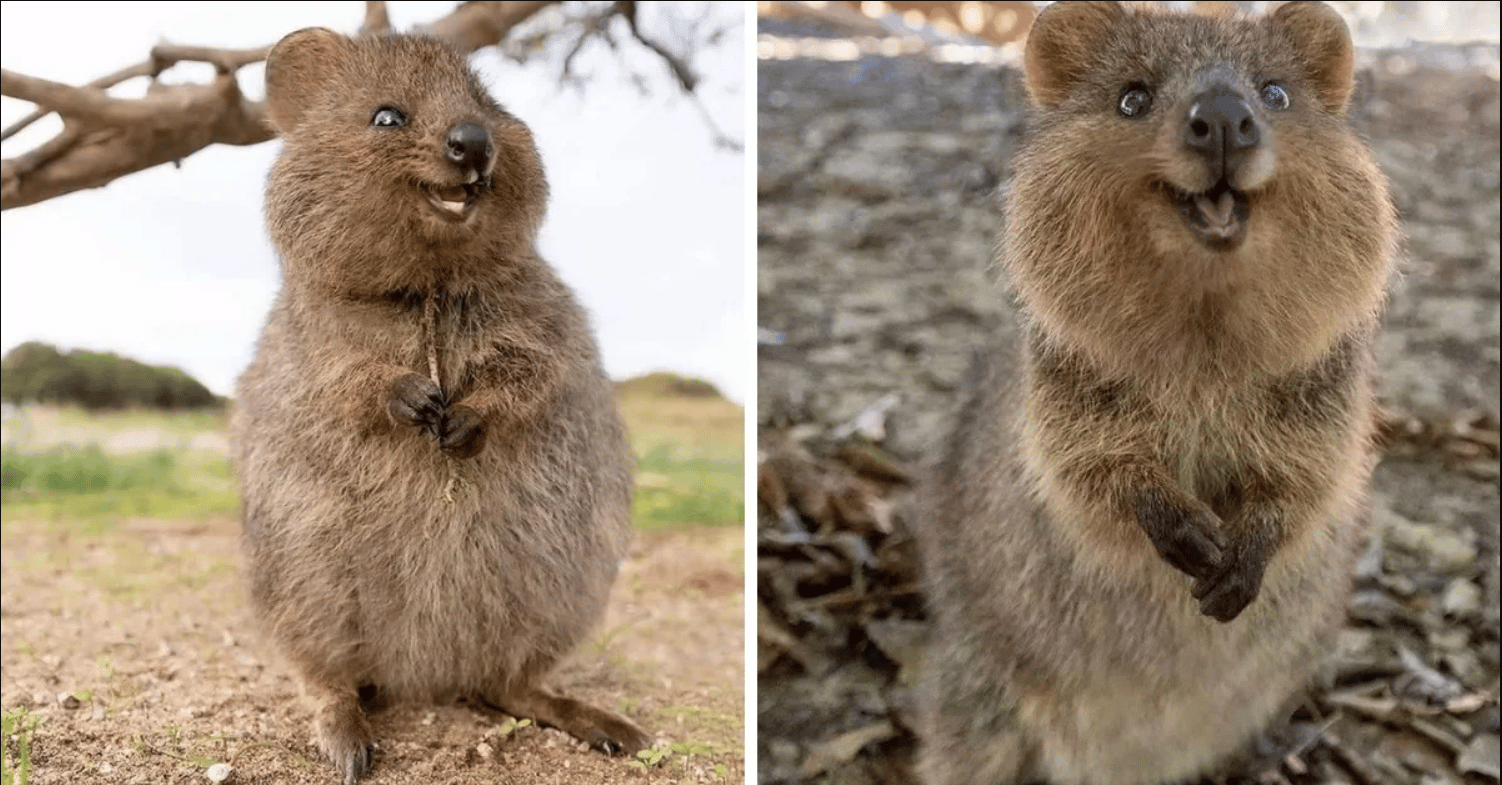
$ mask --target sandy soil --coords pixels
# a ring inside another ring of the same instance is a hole
[[[33,783],[204,783],[211,763],[230,763],[233,783],[333,784],[338,779],[308,744],[308,713],[288,672],[256,636],[238,581],[237,524],[232,520],[188,522],[130,520],[105,534],[85,534],[72,522],[12,522],[4,525],[0,628],[4,708],[26,707],[41,722],[32,739]],[[368,783],[664,783],[739,782],[743,781],[743,530],[728,525],[639,536],[615,589],[605,623],[554,676],[553,684],[564,692],[622,712],[656,735],[660,760],[653,767],[592,752],[558,731],[528,727],[507,731],[504,716],[481,714],[464,706],[395,707],[373,718],[381,744]]]

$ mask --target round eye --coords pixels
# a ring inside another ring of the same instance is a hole
[[[1273,110],[1287,110],[1292,102],[1285,88],[1276,83],[1268,83],[1261,88],[1260,97],[1264,105]]]
[[[371,126],[379,128],[398,128],[406,125],[408,120],[405,114],[398,109],[389,106],[379,108],[374,114],[371,120]]]
[[[1128,88],[1121,94],[1117,108],[1120,115],[1129,118],[1137,118],[1146,114],[1152,106],[1152,94],[1143,86],[1133,86]]]

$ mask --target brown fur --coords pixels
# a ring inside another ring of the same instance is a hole
[[[633,470],[629,445],[584,312],[534,248],[546,201],[546,179],[529,129],[494,102],[460,55],[434,40],[401,36],[354,40],[316,28],[291,34],[274,48],[267,65],[268,110],[284,144],[266,186],[266,214],[284,278],[251,364],[240,380],[233,425],[234,452],[244,494],[244,551],[254,609],[315,703],[315,741],[348,782],[368,768],[372,736],[360,699],[439,701],[463,697],[558,727],[602,749],[632,753],[651,740],[624,718],[544,690],[540,679],[599,619],[628,541]],[[428,199],[426,189],[461,185],[466,173],[444,156],[446,133],[464,121],[481,124],[494,142],[493,172],[478,182],[473,211],[465,221],[447,220]],[[373,128],[372,115],[382,106],[399,107],[410,120],[403,128]]]
[[[1188,16],[1154,8],[1080,2],[1055,4],[1041,13],[1029,38],[1024,63],[1035,111],[1033,135],[1018,158],[998,257],[1022,310],[1024,338],[981,359],[970,399],[925,491],[920,535],[935,631],[920,692],[923,778],[932,785],[979,782],[1138,785],[1175,782],[1208,773],[1249,741],[1309,679],[1342,612],[1367,517],[1363,508],[1373,462],[1372,344],[1397,244],[1396,216],[1374,157],[1345,124],[1352,83],[1352,47],[1340,17],[1321,3],[1289,3],[1263,19]],[[1262,147],[1225,177],[1250,200],[1242,238],[1231,247],[1214,247],[1195,233],[1167,193],[1207,191],[1217,176],[1182,141],[1190,98],[1211,83],[1227,83],[1246,97],[1262,130]],[[1134,119],[1117,114],[1118,100],[1134,84],[1152,92],[1152,110]],[[1279,112],[1257,101],[1269,79],[1285,85],[1292,104]]]

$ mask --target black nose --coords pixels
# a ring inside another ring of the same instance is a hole
[[[1235,171],[1248,152],[1256,148],[1260,140],[1259,128],[1251,109],[1241,94],[1227,85],[1217,84],[1195,96],[1191,101],[1184,136],[1185,145],[1203,156],[1216,177],[1226,176]]]
[[[486,128],[474,122],[463,122],[451,128],[446,137],[446,155],[451,161],[460,166],[483,174],[488,167],[493,153],[493,146],[490,134]]]

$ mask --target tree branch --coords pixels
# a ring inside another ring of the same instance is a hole
[[[378,0],[367,0],[366,5],[366,17],[359,31],[360,36],[370,36],[389,33],[392,28],[386,3]]]
[[[243,99],[235,75],[241,67],[265,60],[271,46],[239,50],[164,44],[152,48],[149,60],[77,87],[0,69],[0,94],[37,104],[38,109],[0,134],[5,140],[49,113],[56,112],[63,118],[64,130],[38,147],[20,156],[0,161],[0,211],[29,205],[79,190],[101,187],[120,177],[168,162],[177,162],[212,144],[255,145],[273,138],[261,104]],[[421,32],[441,38],[466,53],[500,43],[513,28],[556,0],[521,2],[464,2],[447,16],[420,28]],[[178,62],[206,62],[216,67],[217,75],[212,84],[153,85],[145,97],[132,99],[110,96],[105,90],[137,76],[156,77]],[[368,2],[362,35],[389,31],[390,23],[384,2]]]
[[[668,65],[683,91],[692,94],[697,83],[697,77],[682,61],[659,44],[645,36],[639,29],[636,18],[636,3],[632,0],[617,0],[616,5],[625,19],[634,38],[664,60]]]

